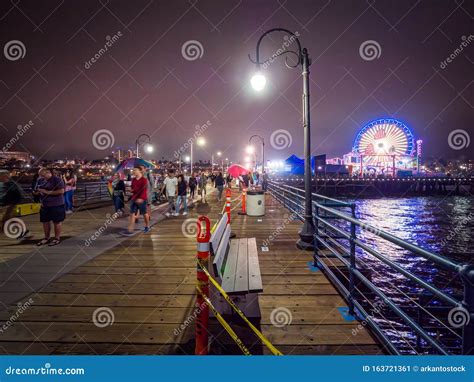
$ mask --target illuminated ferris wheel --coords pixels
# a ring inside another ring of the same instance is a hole
[[[364,163],[381,166],[391,163],[395,158],[412,157],[416,150],[415,140],[412,131],[402,122],[393,118],[382,119],[374,120],[362,128],[355,139],[353,147],[353,152],[358,154],[364,159]]]

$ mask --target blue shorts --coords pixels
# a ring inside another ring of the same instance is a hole
[[[134,201],[132,201],[131,204],[130,209],[133,214],[135,214],[138,210],[142,216],[143,215],[147,213],[147,202],[145,201],[140,204],[139,204]]]

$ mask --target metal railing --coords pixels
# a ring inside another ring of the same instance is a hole
[[[314,266],[322,270],[332,282],[347,302],[350,315],[361,321],[362,326],[367,326],[390,353],[397,354],[474,354],[474,266],[458,264],[448,259],[399,238],[383,230],[365,223],[356,217],[356,205],[312,193],[313,201],[313,218],[315,227]],[[270,194],[303,221],[304,191],[288,185],[271,181],[268,188]],[[436,268],[449,276],[451,282],[444,289],[433,285],[428,277],[417,274],[420,269],[413,270],[409,267],[396,261],[397,256],[389,256],[400,251],[408,255],[420,257],[429,269]],[[377,245],[371,246],[368,237],[382,241],[394,250],[389,253],[381,253]],[[388,279],[384,286],[372,280],[372,276],[376,275],[378,280],[390,277],[380,272],[384,270],[396,276],[393,280]],[[451,285],[453,281],[459,283],[464,292],[464,296],[456,295]]]
[[[111,197],[108,191],[108,186],[107,182],[79,182],[74,194],[74,201],[76,205],[81,205],[87,202],[92,202],[111,201]],[[31,186],[22,186],[24,197],[24,202],[26,203],[33,202],[33,198]]]

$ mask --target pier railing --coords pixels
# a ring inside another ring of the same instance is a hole
[[[110,201],[111,197],[108,190],[108,186],[107,182],[81,182],[77,184],[77,187],[74,193],[74,200],[77,205],[81,205],[87,203],[92,203],[104,201]],[[23,186],[22,188],[25,200],[23,201],[26,203],[33,201],[32,190],[31,186]]]
[[[337,200],[316,194],[312,194],[315,235],[314,266],[322,270],[333,283],[347,302],[349,308],[345,319],[358,319],[361,327],[368,326],[386,349],[393,354],[474,354],[474,266],[459,264],[406,241],[357,218],[355,204]],[[284,184],[271,181],[268,187],[270,194],[302,220],[304,211],[304,190]],[[433,268],[443,275],[443,285],[433,285]],[[416,255],[424,265],[423,270],[409,266]],[[352,333],[357,336],[359,329]]]

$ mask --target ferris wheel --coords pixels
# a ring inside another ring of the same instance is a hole
[[[400,157],[413,156],[416,149],[415,139],[411,130],[402,122],[398,120],[390,118],[373,120],[361,129],[354,142],[353,148],[353,152],[363,156],[367,162],[375,164],[377,163],[381,164],[391,162],[393,158]]]

